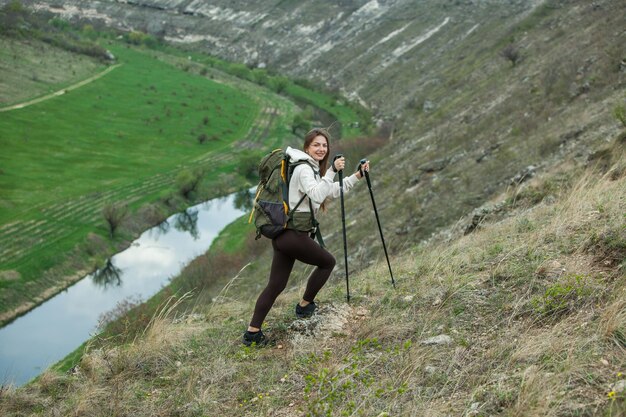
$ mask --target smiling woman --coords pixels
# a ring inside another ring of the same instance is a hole
[[[319,233],[319,225],[315,219],[315,214],[323,205],[327,198],[336,198],[352,188],[362,177],[360,170],[343,180],[341,185],[334,181],[335,174],[345,168],[345,161],[343,157],[335,158],[330,169],[327,169],[330,150],[330,134],[324,129],[314,129],[306,134],[302,151],[288,147],[285,152],[289,157],[289,163],[293,170],[289,183],[289,207],[292,211],[285,230],[271,241],[274,252],[268,284],[258,297],[250,324],[243,335],[243,344],[248,346],[253,345],[266,345],[268,341],[261,329],[264,320],[280,293],[285,289],[296,260],[316,267],[309,277],[304,295],[301,300],[295,307],[295,316],[301,318],[310,317],[316,309],[315,297],[325,284],[334,268],[336,261],[332,254],[325,249]],[[369,171],[369,162],[361,168]],[[319,244],[313,240],[317,233]]]

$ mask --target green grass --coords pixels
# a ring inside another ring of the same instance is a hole
[[[5,113],[0,121],[3,152],[2,162],[4,174],[0,178],[0,187],[3,197],[3,206],[0,210],[0,223],[8,222],[36,206],[76,196],[158,174],[205,153],[218,151],[234,140],[244,136],[257,115],[258,107],[252,100],[235,90],[200,77],[188,75],[126,48],[112,48],[123,64],[103,78],[63,96],[23,109]],[[203,133],[215,138],[202,145],[198,144],[197,137]]]
[[[230,74],[240,79],[245,79],[279,93],[305,105],[311,105],[329,114],[342,124],[340,134],[342,138],[351,138],[366,135],[371,127],[370,115],[368,111],[356,104],[351,103],[335,94],[328,93],[317,89],[312,85],[303,86],[282,76],[274,75],[265,69],[251,69],[242,64],[226,62],[217,58],[190,51],[183,51],[169,47],[161,47],[160,49],[170,54],[184,57],[196,63],[200,63]],[[187,65],[191,65],[188,61]]]
[[[3,65],[0,71],[0,107],[2,107],[53,92],[89,77],[94,73],[104,69],[105,65],[95,59],[73,53],[53,47],[41,41],[9,38],[0,36],[0,61]],[[53,49],[54,53],[44,53],[41,51]]]
[[[210,164],[206,156],[232,163],[231,144],[246,135],[260,113],[258,103],[234,89],[198,76],[191,75],[130,49],[112,47],[122,65],[102,78],[69,93],[23,109],[5,112],[0,120],[0,134],[3,151],[0,181],[0,222],[4,253],[1,269],[17,270],[26,280],[35,279],[40,273],[58,262],[57,255],[69,250],[91,230],[102,226],[100,211],[106,200],[123,201],[135,205],[158,197],[172,185],[176,172],[185,166],[205,166],[211,176],[223,171],[223,164]],[[201,145],[196,138],[205,133],[210,139]],[[3,282],[2,286],[15,284]]]
[[[341,134],[343,138],[350,138],[366,134],[369,122],[368,117],[361,112],[357,111],[355,105],[349,105],[344,101],[320,92],[315,92],[296,84],[288,84],[284,92],[299,101],[312,105],[325,111],[336,117],[342,124]]]
[[[217,251],[229,254],[236,253],[244,249],[247,236],[255,233],[254,225],[248,223],[249,214],[245,214],[224,228],[219,234],[212,244],[209,250],[211,252],[215,252]]]

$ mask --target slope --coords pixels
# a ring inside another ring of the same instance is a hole
[[[320,312],[310,320],[294,320],[291,311],[303,288],[305,275],[295,274],[291,287],[279,300],[265,323],[276,344],[269,348],[245,348],[238,341],[262,277],[246,268],[230,279],[209,305],[199,305],[182,315],[175,309],[187,296],[169,301],[134,340],[122,346],[99,341],[68,374],[49,371],[24,389],[5,388],[0,400],[3,415],[124,415],[145,416],[166,415],[275,416],[368,415],[561,416],[565,415],[618,416],[626,415],[626,327],[626,267],[626,220],[623,209],[626,196],[626,165],[623,136],[605,150],[605,163],[586,168],[566,164],[528,186],[523,194],[507,196],[517,201],[501,219],[484,222],[474,232],[450,241],[439,241],[413,247],[392,258],[399,284],[397,291],[389,285],[385,262],[376,263],[352,277],[358,295],[346,306],[341,282],[332,282],[322,295]],[[565,173],[571,180],[539,201],[530,198]]]

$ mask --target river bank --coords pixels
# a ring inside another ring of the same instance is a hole
[[[89,275],[6,326],[0,329],[0,368],[2,374],[10,379],[2,384],[10,383],[23,384],[48,366],[66,356],[93,335],[103,324],[120,313],[120,305],[138,305],[168,286],[170,282],[189,262],[206,252],[221,230],[245,212],[235,205],[236,195],[232,194],[224,198],[218,198],[202,203],[169,217],[162,223],[146,231],[123,251],[108,260],[105,267]]]

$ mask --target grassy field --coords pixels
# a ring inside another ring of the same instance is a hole
[[[366,135],[372,128],[371,124],[370,113],[358,104],[350,102],[336,93],[317,89],[309,82],[305,80],[295,81],[280,75],[273,74],[264,69],[256,68],[252,69],[243,64],[225,62],[216,58],[192,51],[169,48],[164,48],[169,54],[186,58],[189,62],[185,65],[190,68],[191,62],[203,64],[203,68],[210,68],[233,75],[239,80],[246,79],[258,85],[266,87],[272,91],[286,96],[303,106],[311,106],[328,114],[332,120],[331,124],[336,121],[341,125],[330,129],[331,133],[335,136],[343,138],[353,138]]]
[[[234,140],[244,137],[259,113],[259,106],[246,96],[231,88],[196,76],[187,76],[172,68],[124,48],[113,48],[122,65],[106,76],[80,89],[46,102],[4,114],[0,123],[0,134],[3,139],[4,158],[2,162],[4,174],[0,178],[3,200],[0,222],[7,223],[40,205],[70,198],[168,171],[205,153],[222,151]],[[197,139],[202,134],[209,136],[205,144],[200,144]]]
[[[58,90],[90,76],[100,69],[104,69],[105,65],[95,59],[62,50],[56,50],[54,54],[44,53],[50,46],[44,42],[32,39],[11,39],[0,36],[0,59],[2,76],[0,80],[0,107],[2,107]]]

